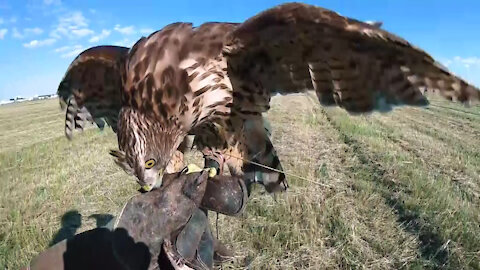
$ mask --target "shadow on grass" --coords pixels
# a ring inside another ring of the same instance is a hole
[[[151,255],[149,249],[145,243],[141,242],[136,242],[126,229],[122,228],[118,228],[112,231],[106,228],[96,228],[78,234],[60,242],[41,253],[34,259],[32,269],[60,269],[77,270],[89,269],[93,270],[116,269],[130,269],[147,270],[151,260]],[[160,254],[158,259],[162,269],[166,269],[162,263],[167,263],[166,266],[169,265],[168,256]]]
[[[351,168],[354,178],[359,172],[365,175],[361,178],[380,184],[375,186],[376,191],[384,198],[389,206],[394,209],[397,216],[397,222],[405,227],[406,231],[418,237],[420,244],[419,250],[422,258],[432,263],[434,268],[441,267],[445,267],[448,263],[451,255],[443,246],[444,240],[434,227],[428,224],[428,220],[424,220],[415,209],[411,209],[401,200],[395,198],[394,194],[400,192],[408,195],[409,191],[401,188],[400,184],[389,180],[385,175],[386,171],[374,158],[370,156],[360,147],[360,143],[344,132],[340,126],[334,121],[330,117],[324,110],[323,113],[327,120],[332,126],[339,133],[340,137],[345,144],[351,147],[353,153],[359,160],[360,164]]]
[[[406,190],[398,183],[388,180],[385,176],[386,171],[377,163],[361,151],[359,147],[354,147],[353,151],[361,163],[360,167],[355,169],[363,170],[371,176],[368,180],[379,184],[375,189],[385,200],[388,206],[393,209],[397,216],[397,222],[403,226],[406,231],[418,237],[420,244],[419,250],[422,258],[432,263],[434,267],[444,267],[449,261],[449,252],[443,248],[444,239],[440,235],[434,227],[429,224],[428,220],[424,220],[416,209],[411,209],[401,200],[394,194],[402,193],[406,195],[410,192]]]
[[[450,254],[447,249],[443,248],[444,241],[431,225],[425,223],[418,213],[407,208],[404,203],[395,198],[384,196],[389,206],[395,209],[399,223],[404,225],[405,229],[409,232],[417,235],[420,242],[420,252],[422,257],[426,259],[434,262],[436,266],[444,267],[448,262]]]
[[[66,239],[68,239],[74,236],[77,231],[81,226],[82,215],[76,210],[70,210],[63,215],[61,219],[61,227],[59,230],[55,235],[49,244],[50,247]]]
[[[66,239],[69,239],[73,237],[82,224],[82,215],[76,210],[70,210],[63,215],[61,219],[61,227],[55,235],[49,244],[50,247]],[[114,216],[110,214],[93,214],[88,217],[96,220],[96,228],[105,227],[109,222],[113,220]]]
[[[110,214],[93,214],[88,217],[90,218],[94,218],[96,221],[96,226],[97,228],[104,227],[114,218],[114,216]]]

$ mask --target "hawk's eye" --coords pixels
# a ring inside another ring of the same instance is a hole
[[[145,168],[148,169],[152,168],[155,164],[155,160],[153,159],[151,159],[145,162]]]

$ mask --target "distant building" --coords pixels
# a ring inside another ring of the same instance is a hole
[[[23,98],[25,97],[18,96],[14,98],[10,98],[9,100],[4,100],[0,101],[0,105],[8,104],[11,103],[28,101],[35,100],[40,100],[57,98],[59,96],[56,94],[46,94],[44,95],[36,95],[32,97],[28,98]]]
[[[41,99],[47,99],[52,98],[53,94],[48,94],[46,95],[39,95],[38,98]]]
[[[55,95],[53,94],[47,94],[45,95],[37,95],[33,97],[33,100],[38,100],[49,99],[53,97]]]

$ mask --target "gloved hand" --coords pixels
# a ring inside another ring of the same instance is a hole
[[[198,169],[198,167],[191,166],[182,172],[164,175],[164,182],[161,188],[153,190],[147,193],[136,195],[126,203],[122,211],[110,228],[99,228],[78,234],[72,238],[61,242],[45,251],[35,258],[30,265],[30,269],[148,269],[155,269],[189,267],[196,269],[213,269],[213,252],[221,246],[212,235],[208,220],[203,209],[207,209],[228,215],[238,215],[244,208],[248,197],[244,183],[240,178],[225,176],[215,176],[207,181],[208,175],[212,170]]]

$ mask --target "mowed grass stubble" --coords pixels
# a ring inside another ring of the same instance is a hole
[[[318,181],[320,185],[288,177],[291,188],[287,193],[273,197],[256,188],[243,215],[236,218],[219,215],[218,237],[237,252],[235,259],[222,269],[242,269],[248,266],[253,269],[476,269],[480,266],[480,107],[466,108],[435,99],[429,109],[401,108],[385,115],[375,113],[368,116],[350,116],[339,108],[320,108],[316,102],[302,95],[272,98],[272,108],[266,115],[273,127],[273,141],[285,169],[289,172]],[[17,269],[27,263],[62,233],[69,235],[96,227],[99,216],[116,215],[125,201],[137,192],[137,183],[115,165],[107,150],[117,147],[115,134],[110,130],[89,129],[68,141],[63,135],[64,114],[59,108],[57,99],[0,106],[0,268]],[[188,153],[187,162],[202,164],[199,153]],[[62,215],[76,216],[74,224],[61,223]],[[215,217],[212,213],[211,223],[216,234]]]

